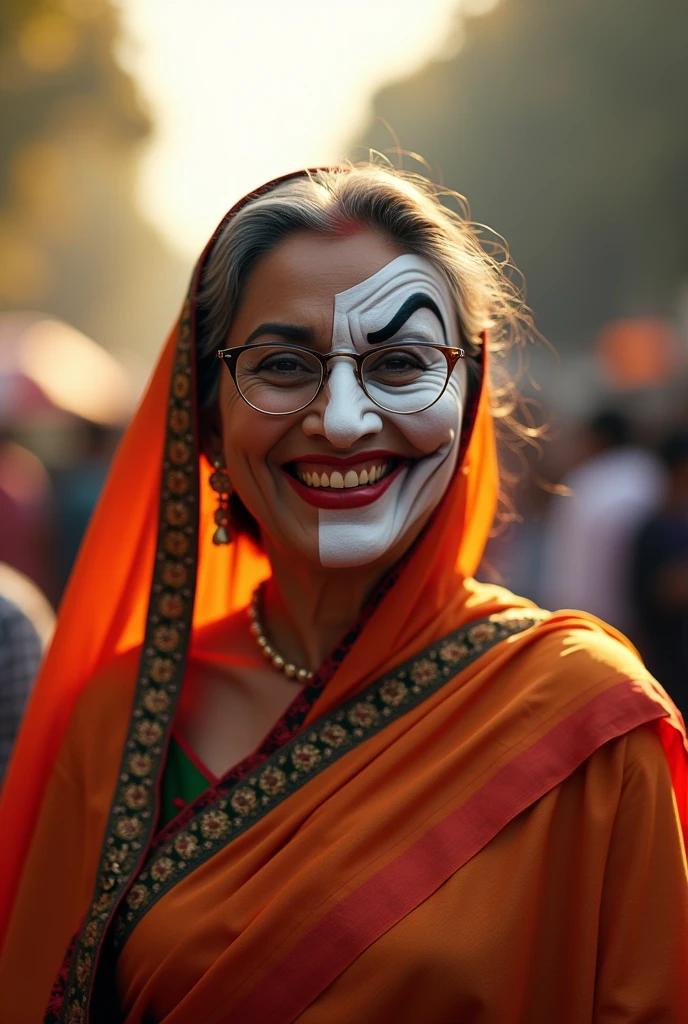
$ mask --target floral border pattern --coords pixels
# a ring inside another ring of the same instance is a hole
[[[129,889],[114,919],[111,939],[113,952],[117,955],[134,928],[148,910],[176,884],[253,825],[331,764],[417,706],[497,643],[541,622],[548,614],[539,610],[518,609],[494,614],[448,635],[377,681],[294,738],[228,791],[218,790],[219,796],[212,804],[201,808],[195,816],[165,842],[157,846]]]
[[[370,617],[398,578],[407,557],[403,556],[399,563],[388,573],[369,599],[357,620],[310,681],[297,691],[292,702],[265,738],[261,746],[231,768],[214,786],[209,788],[181,811],[155,837],[153,848],[163,843],[205,807],[213,805],[221,793],[225,793],[266,761],[269,757],[300,732],[307,714],[349,651]]]
[[[167,830],[152,844],[157,821],[157,784],[164,766],[172,723],[181,688],[190,637],[196,581],[199,507],[199,466],[195,422],[195,380],[192,301],[194,281],[180,318],[169,392],[156,555],[144,642],[130,726],[106,831],[91,905],[62,965],[45,1018],[46,1024],[86,1024],[94,1018],[91,1004],[94,982],[106,936],[116,951],[144,913],[177,882],[334,761],[415,706],[496,643],[539,622],[544,613],[528,610],[502,612],[450,635],[388,675],[304,733],[283,730],[248,773],[234,779],[231,773],[193,809],[173,833]],[[352,634],[312,682],[313,696],[323,687],[366,620],[364,614]],[[310,706],[303,693],[300,705],[295,704],[293,725],[298,729]],[[392,572],[372,602],[368,615],[396,579]]]
[[[193,386],[191,304],[187,298],[180,320],[168,403],[159,524],[155,564],[133,712],[121,765],[118,785],[108,821],[94,895],[71,960],[62,998],[54,991],[45,1024],[85,1024],[89,1019],[92,987],[99,954],[108,925],[133,876],[139,871],[155,830],[157,815],[156,783],[163,766],[169,741],[170,727],[179,696],[190,635],[196,579],[198,520],[198,451],[193,429],[195,396]]]

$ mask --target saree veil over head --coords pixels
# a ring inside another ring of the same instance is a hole
[[[45,924],[56,938],[36,957],[36,984],[46,998],[70,937],[84,924],[97,938],[87,952],[82,939],[70,978],[102,950],[106,930],[155,844],[160,780],[184,666],[189,655],[214,658],[204,647],[207,628],[246,606],[256,585],[271,573],[266,558],[243,536],[223,548],[212,544],[215,495],[209,485],[210,468],[200,451],[196,398],[196,297],[203,266],[225,218],[199,261],[182,312],[167,341],[144,398],[122,442],[85,539],[61,607],[57,631],[35,687],[8,774],[0,808],[1,857],[0,926],[3,935],[17,914],[42,916],[46,890],[62,892]],[[675,800],[684,828],[688,828],[685,740],[679,715],[660,689],[647,677],[628,642],[587,615],[567,612],[538,616],[530,602],[472,580],[492,526],[498,491],[498,467],[486,371],[467,420],[459,467],[442,502],[416,544],[380,587],[343,643],[315,676],[311,706],[304,710],[305,732],[431,645],[479,620],[485,636],[494,636],[496,616],[534,615],[522,633],[487,651],[466,676],[477,689],[466,710],[478,737],[483,727],[478,697],[500,673],[503,701],[516,707],[521,691],[569,670],[561,652],[572,636],[591,634],[603,653],[587,687],[554,698],[545,715],[539,691],[533,698],[528,743],[518,741],[519,752],[550,742],[551,766],[531,784],[524,781],[517,792],[454,861],[438,859],[422,883],[408,881],[409,905],[389,905],[361,940],[362,948],[435,889],[512,817],[562,780],[601,745],[644,723],[656,722],[673,778]],[[386,844],[372,841],[361,862],[333,863],[321,907],[309,904],[307,921],[281,932],[280,908],[293,913],[276,877],[266,881],[266,899],[272,900],[285,963],[270,949],[252,963],[249,943],[238,942],[235,969],[243,980],[230,1000],[241,1020],[263,1020],[251,993],[267,979],[281,977],[309,935],[312,954],[319,924],[361,888],[431,833],[457,805],[458,798],[428,768],[409,779],[400,765],[390,804],[409,807],[407,825]],[[53,808],[52,781],[63,769],[64,751],[77,741],[79,715],[86,720],[100,704],[111,729],[100,753],[93,749],[84,784],[85,821],[69,803]],[[438,711],[444,691],[439,690],[421,706],[353,750],[308,782],[315,814],[318,790],[351,783],[359,756],[373,773],[369,759],[403,747],[403,729]],[[271,859],[262,847],[299,824],[290,809],[300,798],[296,793],[234,841],[243,882]],[[498,757],[482,749],[474,755],[488,779],[509,765],[506,723]],[[126,760],[128,749],[150,760],[134,796]],[[133,986],[127,998],[127,1020],[136,1021],[145,997]],[[437,650],[410,670],[428,678],[438,661]],[[58,850],[44,849],[46,821],[59,828]],[[224,1020],[221,1016],[194,1017],[193,1002],[186,1018],[169,1014],[164,1020]],[[115,873],[107,875],[107,842],[119,857]],[[354,941],[342,956],[349,963],[362,949]],[[74,1021],[86,1005],[77,994],[72,1005]],[[252,868],[249,836],[262,850]],[[262,820],[274,822],[271,840],[261,831]],[[242,905],[238,918],[249,922],[251,908]],[[196,875],[221,862],[220,851]],[[492,709],[486,719],[500,723],[502,712]],[[319,876],[317,835],[312,871]],[[262,190],[257,190],[230,211],[228,217]],[[432,799],[424,787],[432,775]],[[450,700],[454,680],[444,687]]]
[[[6,924],[14,884],[4,885],[5,878],[16,884],[41,799],[75,702],[89,679],[115,656],[143,643],[158,533],[165,456],[171,442],[192,445],[197,467],[191,479],[199,493],[195,502],[199,522],[192,538],[199,544],[193,555],[198,574],[193,598],[193,630],[225,617],[247,604],[256,585],[270,574],[268,562],[243,536],[224,548],[212,544],[216,496],[208,483],[210,468],[199,451],[195,418],[195,361],[174,367],[180,341],[194,346],[195,302],[202,267],[226,220],[255,196],[273,186],[272,182],[243,199],[223,218],[197,264],[187,302],[164,347],[142,402],[121,444],[75,565],[61,606],[58,627],[30,700],[3,791],[1,822],[15,838],[11,848],[3,850],[4,864],[0,924]],[[497,500],[498,478],[493,429],[487,401],[483,396],[472,433],[470,455],[457,478],[453,506],[462,511],[454,519],[445,554],[461,576],[470,576],[476,570],[491,527]],[[177,394],[189,418],[189,428],[180,435],[171,430],[165,413]],[[471,460],[479,472],[468,474]]]

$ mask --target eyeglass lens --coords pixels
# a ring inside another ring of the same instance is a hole
[[[323,375],[322,363],[315,355],[283,345],[250,345],[239,354],[236,363],[236,383],[245,400],[257,410],[273,414],[285,414],[302,409],[317,396]],[[368,354],[361,364],[361,375],[364,387],[370,398],[382,408],[390,412],[405,413],[420,411],[436,401],[446,384],[450,367],[443,352],[429,346],[413,344],[382,348]]]

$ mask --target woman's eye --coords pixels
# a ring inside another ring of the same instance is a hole
[[[254,368],[254,372],[261,373],[271,373],[288,375],[288,374],[313,372],[313,367],[305,360],[297,356],[289,355],[271,356],[260,361]]]
[[[298,361],[292,358],[284,357],[278,359],[274,358],[262,361],[257,368],[260,371],[287,372],[292,372],[299,367]]]
[[[420,359],[413,354],[401,352],[402,353],[390,353],[375,360],[371,369],[374,371],[392,373],[405,373],[411,371],[422,371],[424,366]]]

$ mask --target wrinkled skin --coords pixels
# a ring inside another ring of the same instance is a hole
[[[330,362],[331,376],[316,400],[302,412],[283,416],[267,416],[249,407],[239,395],[229,373],[223,369],[220,392],[223,449],[233,488],[259,523],[267,549],[274,548],[325,567],[346,568],[391,564],[412,543],[441,499],[455,469],[465,393],[464,365],[457,366],[441,399],[429,409],[409,415],[396,415],[379,409],[357,384],[352,359],[342,358]],[[391,338],[395,342],[421,341],[459,346],[456,317],[446,282],[426,259],[406,254],[371,228],[333,237],[304,232],[289,237],[262,258],[249,276],[226,346],[243,345],[262,323],[277,322],[309,328],[314,346],[322,352],[366,351],[372,347],[367,335],[388,325],[408,297],[421,292],[431,297],[436,309],[418,308]],[[360,508],[326,509],[313,507],[290,485],[285,468],[305,457],[353,457],[383,450],[403,461],[403,467],[380,498]],[[268,332],[254,339],[253,344],[278,340]]]

